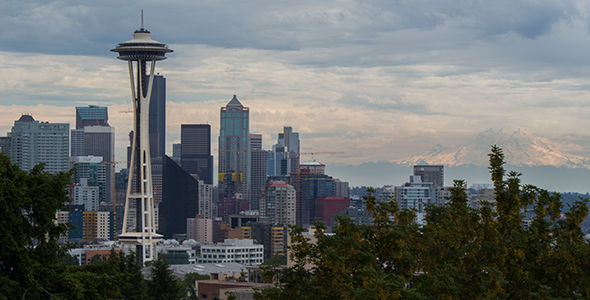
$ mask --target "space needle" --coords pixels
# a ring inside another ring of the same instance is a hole
[[[164,54],[174,52],[165,44],[152,40],[150,32],[143,27],[143,9],[141,15],[141,28],[133,33],[133,39],[119,44],[111,51],[119,53],[118,59],[125,60],[128,64],[134,113],[133,126],[134,131],[129,174],[126,197],[122,233],[119,237],[122,249],[126,246],[135,246],[136,255],[142,266],[148,261],[153,261],[156,257],[156,243],[161,241],[163,236],[156,233],[155,220],[149,137],[149,108],[153,82],[153,78],[156,61],[167,59]],[[135,204],[136,214],[135,231],[127,231],[130,205],[133,200]],[[135,187],[131,186],[135,177]],[[149,74],[147,69],[149,61]]]

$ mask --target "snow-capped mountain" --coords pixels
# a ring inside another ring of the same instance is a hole
[[[449,166],[455,166],[471,164],[484,167],[488,165],[488,155],[491,145],[496,145],[503,149],[505,157],[505,161],[509,164],[517,166],[549,166],[571,168],[590,168],[590,158],[570,154],[560,150],[559,144],[552,142],[548,139],[525,133],[519,129],[513,130],[505,128],[498,129],[489,129],[482,132],[472,141],[464,145],[458,149],[451,149],[438,145],[434,146],[432,150],[428,153],[399,161],[398,163],[410,165],[421,164],[443,164]]]

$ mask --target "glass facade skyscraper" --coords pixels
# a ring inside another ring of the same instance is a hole
[[[232,99],[226,106],[221,108],[220,116],[219,153],[218,177],[220,192],[226,198],[236,198],[237,194],[241,194],[243,198],[249,198],[250,194],[250,178],[251,166],[249,132],[249,108],[242,105],[235,94]]]
[[[90,105],[87,107],[76,107],[76,129],[81,129],[87,126],[109,126],[108,121],[108,112],[107,107],[101,107],[94,105]]]
[[[181,149],[180,153],[181,165],[184,170],[190,174],[195,174],[207,184],[213,184],[213,157],[211,154],[211,126],[208,124],[181,124]]]
[[[150,157],[160,157],[165,155],[166,141],[166,79],[161,75],[154,75],[152,91],[149,108],[149,127],[150,149]]]

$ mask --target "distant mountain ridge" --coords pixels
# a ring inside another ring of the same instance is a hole
[[[504,127],[499,129],[488,129],[482,132],[472,141],[465,144],[458,149],[450,149],[438,144],[428,153],[397,161],[395,162],[402,165],[431,164],[441,164],[448,166],[477,165],[475,166],[485,167],[489,165],[488,155],[491,145],[496,145],[503,149],[506,162],[511,165],[532,167],[539,166],[551,166],[561,168],[590,168],[590,158],[572,154],[560,150],[560,145],[547,139],[532,134],[528,134],[519,129],[514,130]]]

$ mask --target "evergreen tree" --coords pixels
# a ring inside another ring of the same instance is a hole
[[[174,300],[182,298],[185,290],[181,281],[173,276],[170,267],[170,265],[165,258],[158,254],[158,258],[153,263],[151,269],[151,279],[148,283],[148,295],[151,299]]]
[[[420,227],[414,223],[415,213],[410,210],[399,210],[395,202],[378,203],[372,195],[372,190],[364,197],[367,208],[374,218],[373,225],[355,225],[347,217],[341,217],[334,235],[326,235],[322,223],[315,224],[314,242],[305,236],[301,227],[294,227],[292,233],[291,259],[295,262],[295,266],[279,271],[268,267],[264,275],[267,280],[281,280],[274,287],[262,290],[255,295],[256,299],[585,299],[590,297],[590,242],[584,240],[580,225],[588,214],[588,199],[581,199],[570,206],[566,218],[562,220],[560,195],[520,182],[520,173],[504,171],[504,154],[500,148],[492,145],[489,168],[495,189],[496,203],[484,203],[478,211],[469,206],[464,181],[454,181],[448,206],[427,206],[426,225]],[[537,215],[528,228],[522,226],[521,214],[531,207]]]

